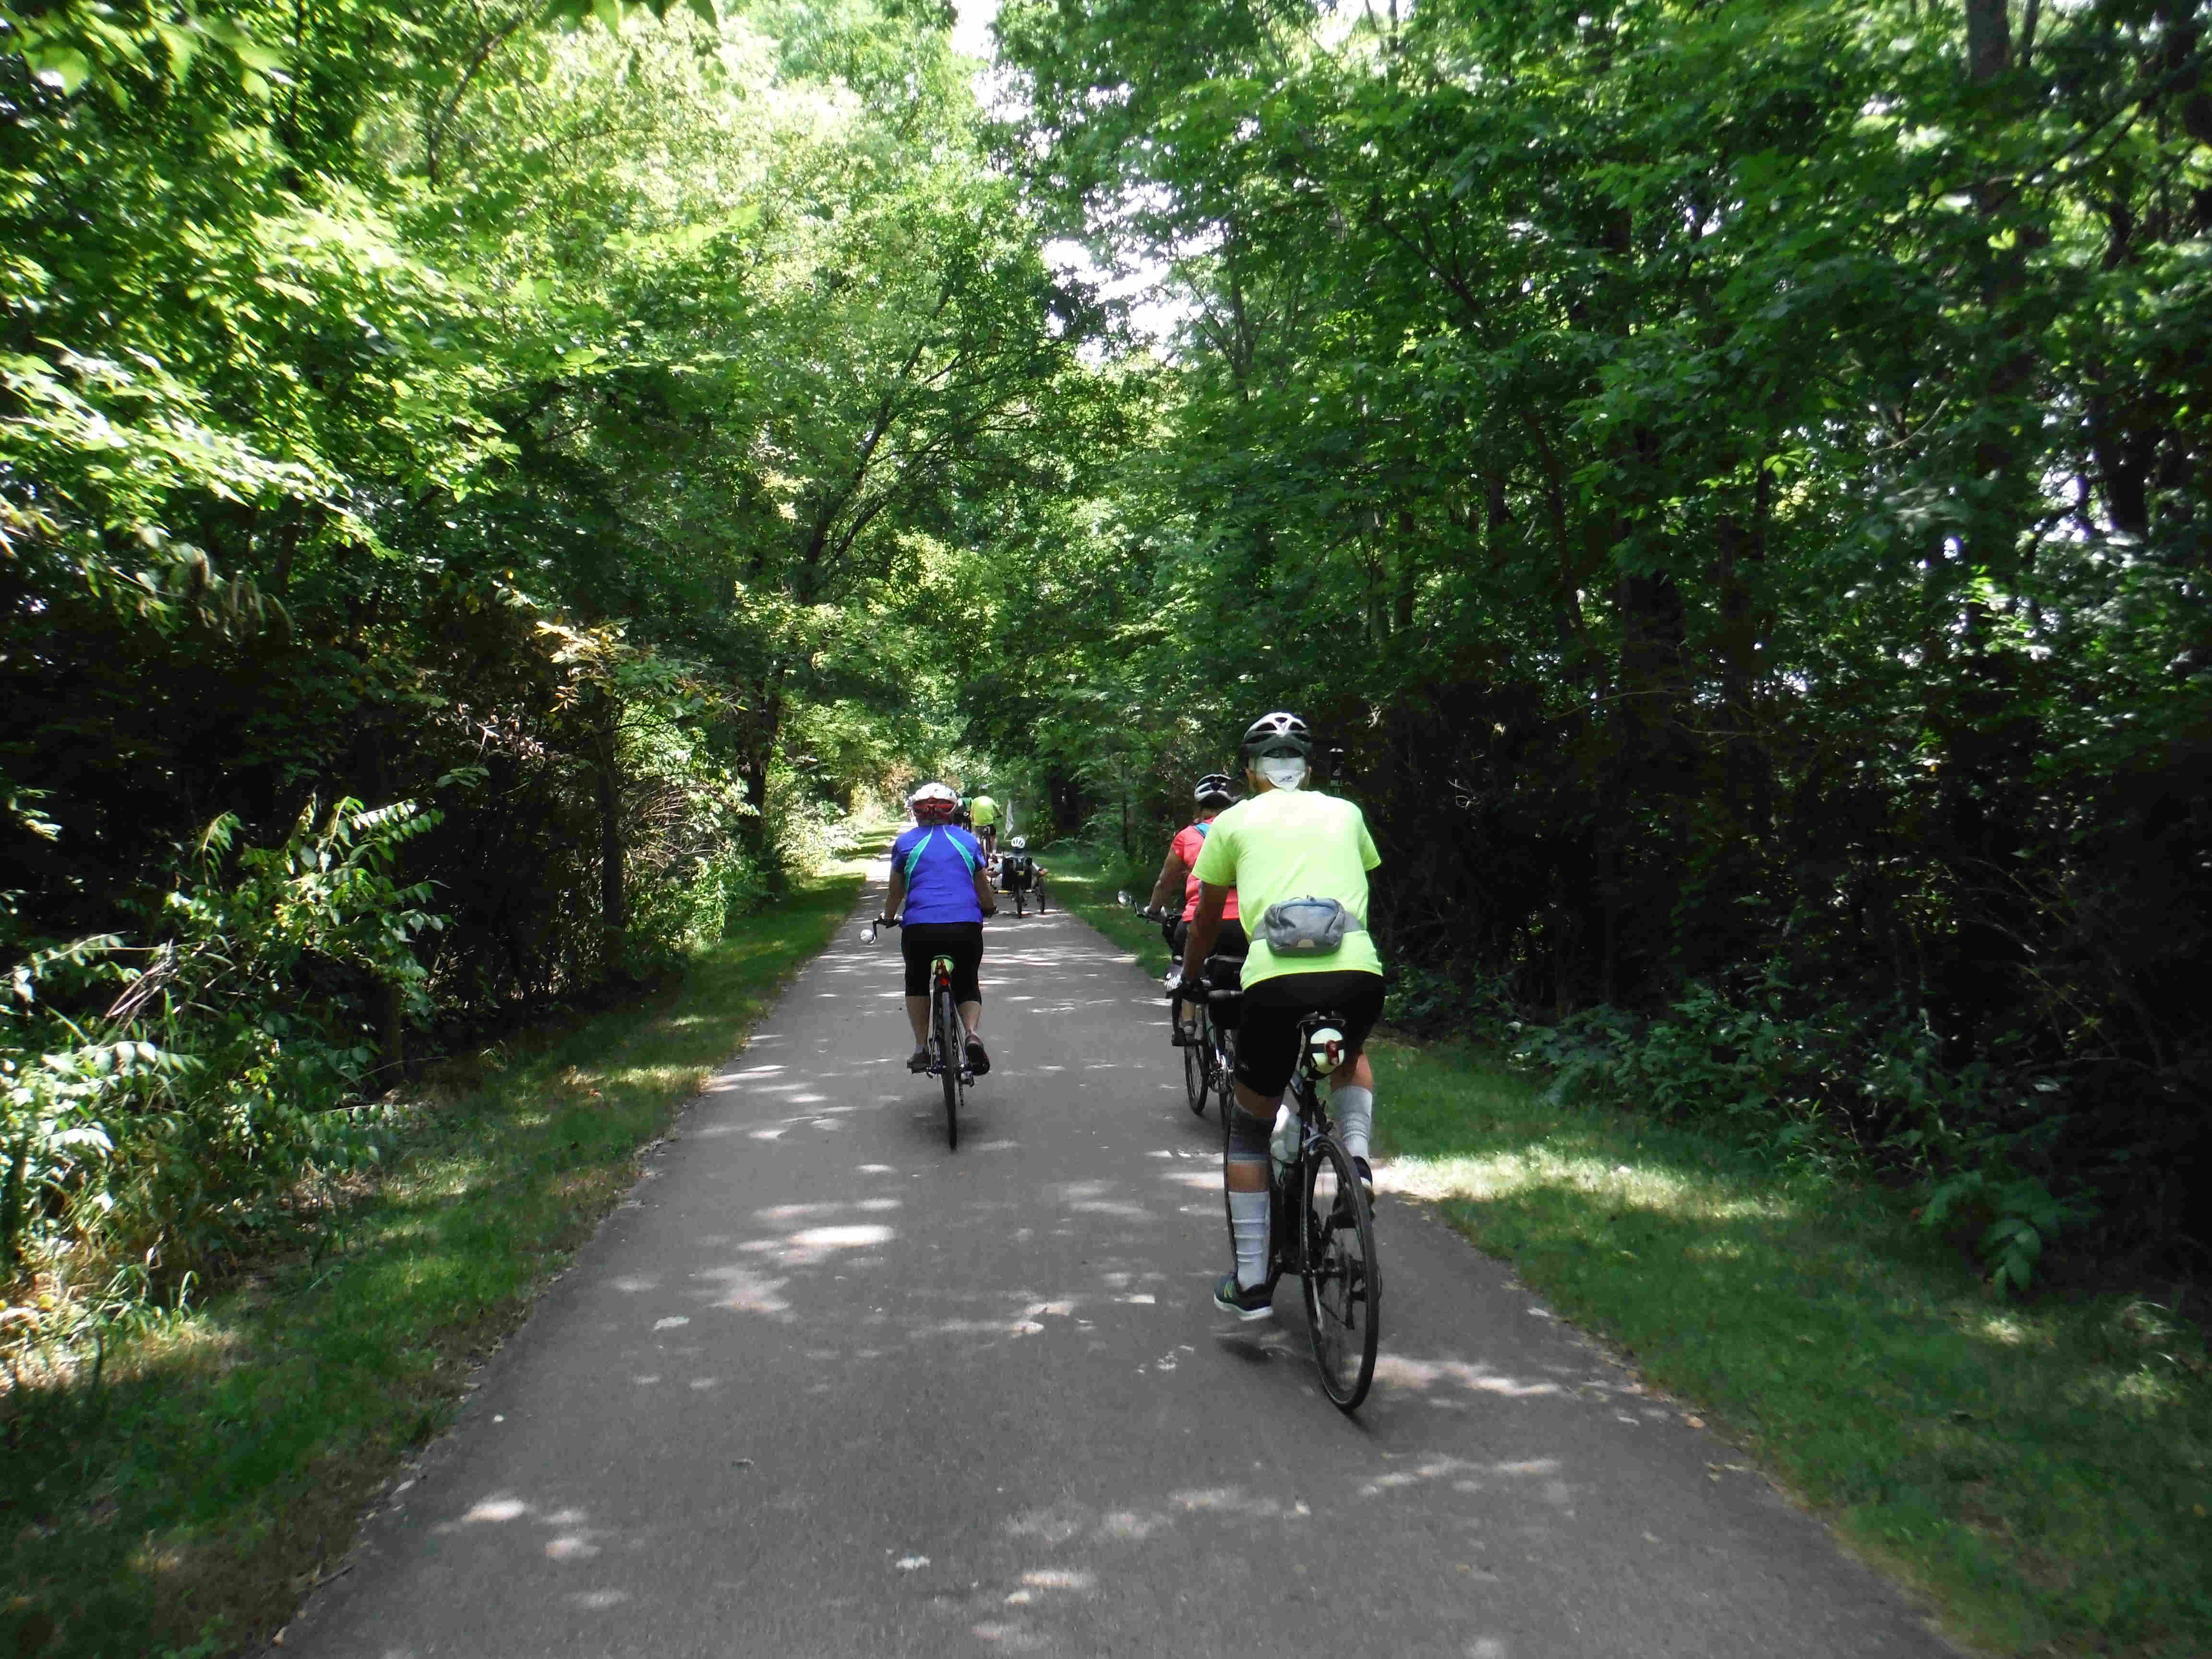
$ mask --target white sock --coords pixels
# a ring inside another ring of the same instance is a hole
[[[1349,1157],[1364,1159],[1369,1158],[1374,1110],[1374,1097],[1371,1089],[1354,1085],[1333,1089],[1329,1103],[1336,1124],[1339,1141]]]
[[[1267,1275],[1268,1245],[1270,1195],[1267,1191],[1246,1192],[1231,1190],[1227,1194],[1238,1285],[1248,1289],[1263,1283]]]

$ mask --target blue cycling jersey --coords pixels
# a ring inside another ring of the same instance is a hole
[[[984,915],[974,886],[974,872],[984,861],[980,842],[969,832],[954,826],[912,826],[893,845],[893,866],[904,872],[908,891],[902,920],[912,924],[981,922]]]

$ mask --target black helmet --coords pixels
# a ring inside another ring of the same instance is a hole
[[[1194,789],[1194,799],[1200,807],[1221,807],[1232,803],[1234,799],[1234,783],[1225,774],[1215,773],[1207,775],[1198,781]]]
[[[1293,755],[1302,757],[1310,757],[1312,743],[1310,730],[1301,718],[1291,713],[1279,711],[1264,715],[1249,726],[1242,741],[1241,751],[1247,763],[1265,755]]]

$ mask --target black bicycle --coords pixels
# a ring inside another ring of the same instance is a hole
[[[1233,1101],[1231,1088],[1237,1061],[1234,1002],[1241,989],[1242,957],[1216,955],[1206,961],[1205,978],[1196,987],[1168,993],[1171,998],[1178,995],[1195,1011],[1194,1022],[1187,1030],[1188,1042],[1182,1049],[1187,1097],[1194,1114],[1202,1115],[1210,1095],[1225,1128]]]
[[[1025,916],[1029,902],[1032,899],[1040,915],[1046,912],[1045,872],[1024,853],[1011,852],[1000,854],[998,886],[1002,894],[1012,896],[1017,917]]]
[[[950,1149],[957,1150],[960,1115],[964,1107],[966,1091],[975,1078],[966,1060],[965,1028],[961,1019],[952,983],[953,963],[949,956],[939,954],[933,958],[930,969],[931,1025],[925,1046],[928,1061],[925,1074],[941,1079]],[[901,920],[878,916],[862,935],[870,945],[876,941],[880,927],[902,925]]]
[[[1369,1195],[1321,1100],[1318,1084],[1344,1060],[1341,1015],[1316,1012],[1299,1026],[1299,1061],[1290,1088],[1297,1108],[1298,1141],[1296,1158],[1286,1164],[1269,1159],[1273,1207],[1271,1279],[1292,1271],[1300,1277],[1310,1337],[1325,1394],[1346,1413],[1361,1405],[1370,1387],[1378,1347],[1382,1285]]]

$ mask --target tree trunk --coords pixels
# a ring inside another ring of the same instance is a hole
[[[386,1089],[397,1086],[404,1076],[405,998],[399,986],[384,982],[378,988],[380,1050],[378,1066],[374,1076],[377,1085]]]
[[[769,862],[772,833],[767,798],[773,761],[779,740],[782,700],[775,674],[763,679],[758,692],[752,733],[745,744],[738,770],[755,813],[746,822],[744,834],[747,852],[764,871]]]
[[[1984,83],[2002,72],[2008,64],[2010,52],[2008,0],[1966,0],[1968,70],[1970,80],[1976,84]]]
[[[1413,624],[1419,573],[1416,550],[1414,514],[1408,509],[1401,508],[1397,515],[1397,547],[1399,562],[1392,613],[1393,632],[1401,635],[1409,631]]]
[[[611,710],[598,744],[596,775],[598,804],[600,818],[601,932],[602,972],[609,981],[622,978],[626,955],[626,902],[617,714]]]

